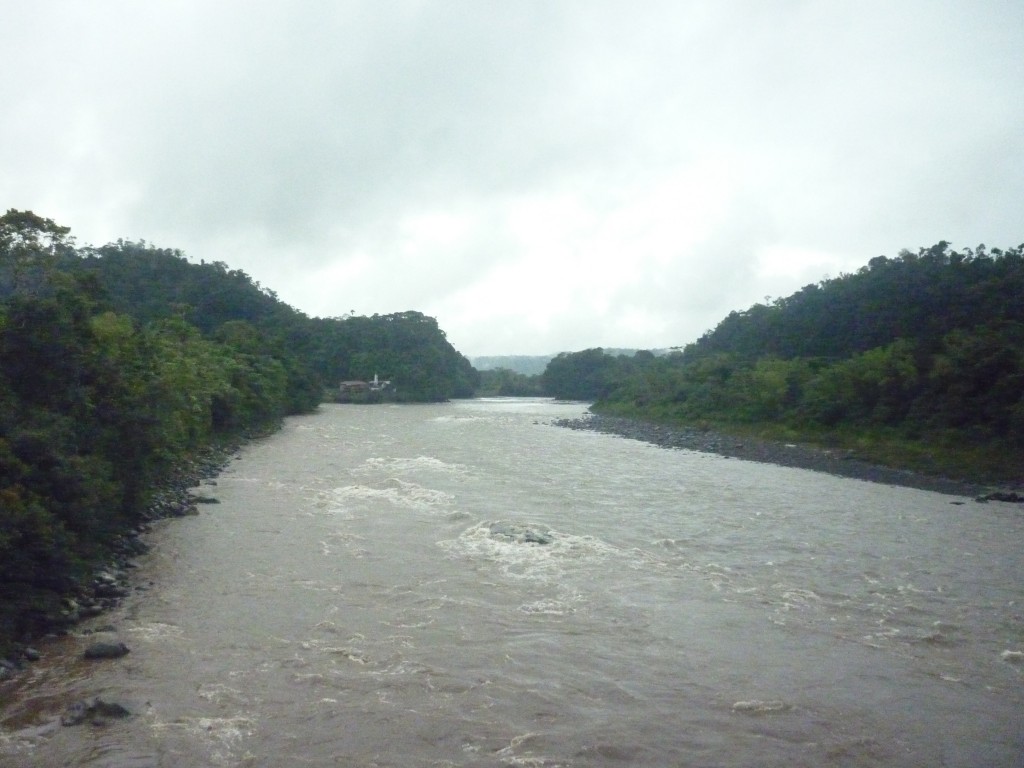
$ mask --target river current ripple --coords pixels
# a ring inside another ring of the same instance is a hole
[[[78,657],[93,635],[64,638],[44,646],[44,660],[0,691],[0,766],[101,766],[105,768],[248,766],[1016,766],[1024,763],[1024,516],[1018,507],[647,445],[605,434],[561,429],[550,422],[583,414],[580,404],[497,398],[428,406],[323,406],[317,414],[289,419],[281,433],[249,445],[203,493],[221,501],[194,517],[157,524],[136,574],[147,590],[98,620],[133,649],[122,661],[86,664]],[[97,696],[124,704],[134,716],[102,726],[60,727],[59,718],[68,703]]]

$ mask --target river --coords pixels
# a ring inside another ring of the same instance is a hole
[[[95,635],[78,634],[43,645],[44,659],[0,692],[0,765],[122,768],[236,766],[1016,766],[1024,763],[1024,517],[1019,505],[991,503],[680,450],[552,425],[553,419],[580,416],[585,406],[537,399],[485,399],[424,406],[323,406],[316,414],[288,419],[281,432],[248,445],[202,493],[219,499],[194,517],[163,521],[147,536],[153,550],[138,561],[137,582],[148,588],[97,620],[132,649],[121,661],[83,662],[80,651]],[[133,716],[101,726],[60,727],[60,714],[71,701],[96,697],[124,704]]]

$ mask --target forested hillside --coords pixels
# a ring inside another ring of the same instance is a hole
[[[858,272],[804,287],[792,296],[730,314],[718,326],[679,353],[660,358],[645,353],[614,357],[593,349],[556,357],[542,376],[547,393],[560,397],[594,400],[596,411],[678,423],[728,425],[858,448],[870,458],[906,462],[922,470],[1000,479],[1020,479],[1024,460],[1024,247],[955,251],[944,242],[916,253],[905,251],[895,258],[876,257]]]
[[[471,396],[477,383],[477,373],[468,360],[453,348],[434,319],[414,311],[368,317],[310,318],[279,300],[274,292],[260,285],[242,270],[233,270],[221,262],[190,263],[179,251],[120,241],[85,253],[69,263],[69,269],[95,276],[113,308],[144,323],[172,316],[180,317],[206,335],[217,335],[226,323],[245,322],[276,354],[294,359],[325,386],[334,387],[342,380],[371,379],[375,373],[394,382],[398,398],[407,401],[432,401]]]
[[[312,410],[342,378],[391,378],[405,400],[436,400],[472,394],[477,372],[448,342],[434,320],[414,312],[368,318],[312,319],[283,303],[244,273],[220,263],[191,264],[178,252],[123,241],[96,249],[76,248],[67,228],[29,212],[12,210],[0,218],[0,641],[46,625],[62,612],[61,598],[78,588],[89,567],[110,550],[119,535],[139,522],[154,490],[184,461],[211,445],[275,427],[283,415]]]

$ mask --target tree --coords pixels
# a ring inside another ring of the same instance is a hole
[[[70,252],[73,241],[69,234],[69,228],[60,226],[51,220],[38,216],[32,212],[10,209],[0,219],[0,298],[14,294],[24,295],[37,293],[52,281],[60,258]]]

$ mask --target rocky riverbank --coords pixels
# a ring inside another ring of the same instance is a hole
[[[103,561],[96,563],[89,577],[77,580],[72,590],[61,596],[59,609],[33,618],[30,624],[18,637],[0,637],[0,681],[14,676],[24,665],[40,659],[40,652],[33,646],[37,639],[66,633],[81,621],[99,616],[136,591],[144,591],[147,586],[132,582],[131,573],[136,566],[135,559],[149,549],[142,539],[156,520],[197,514],[197,504],[214,502],[216,500],[194,494],[192,489],[218,475],[239,448],[238,442],[213,446],[178,466],[152,495],[149,504],[139,515],[137,524],[112,538],[107,548],[110,555]]]
[[[555,425],[573,429],[597,431],[646,442],[666,448],[684,449],[716,454],[721,456],[812,470],[861,480],[933,491],[946,494],[973,497],[979,500],[1012,500],[1016,494],[1006,492],[991,494],[992,489],[957,479],[938,477],[872,464],[858,458],[850,451],[732,436],[712,431],[662,425],[630,419],[592,414],[580,418],[558,420]]]

